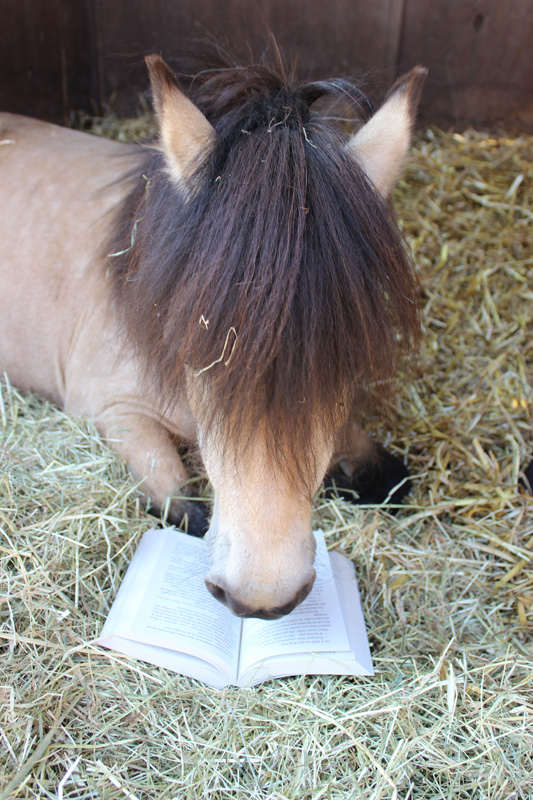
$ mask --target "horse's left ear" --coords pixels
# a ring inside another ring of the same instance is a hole
[[[191,174],[200,156],[209,149],[215,138],[215,131],[204,115],[182,92],[172,71],[158,55],[150,55],[145,58],[149,73],[154,105],[159,128],[161,146],[169,172],[175,181],[179,182]]]
[[[409,149],[417,111],[422,89],[427,73],[427,68],[417,66],[397,81],[390,90],[384,103],[374,115],[350,140],[347,147],[362,167],[368,177],[382,196],[388,197],[400,173]]]

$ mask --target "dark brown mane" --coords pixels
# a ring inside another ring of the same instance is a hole
[[[345,148],[346,136],[312,109],[313,102],[326,93],[341,94],[357,106],[362,97],[354,85],[344,80],[295,86],[266,66],[242,69],[218,64],[215,69],[204,68],[191,83],[191,96],[218,133],[216,144],[197,168],[188,198],[170,181],[159,153],[149,150],[134,189],[121,210],[111,248],[115,294],[129,338],[142,354],[150,379],[155,379],[162,396],[171,403],[184,384],[184,367],[207,378],[213,405],[208,424],[221,421],[229,442],[241,441],[251,426],[264,422],[271,434],[271,450],[298,467],[303,475],[312,456],[309,434],[319,418],[327,433],[333,431],[351,404],[378,381],[380,396],[396,370],[399,356],[415,344],[418,332],[415,278],[409,256],[389,210]]]

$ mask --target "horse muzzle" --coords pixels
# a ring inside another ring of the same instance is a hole
[[[260,606],[256,607],[252,604],[244,603],[238,600],[233,594],[218,583],[213,582],[208,579],[204,580],[210,593],[218,600],[228,607],[236,616],[244,618],[252,617],[267,620],[275,620],[287,615],[308,596],[313,586],[315,578],[315,573],[313,569],[312,575],[296,593],[290,601],[278,606],[268,607]]]

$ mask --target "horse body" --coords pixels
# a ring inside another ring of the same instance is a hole
[[[191,236],[184,222],[199,207],[204,215],[221,176],[215,176],[207,190],[199,188],[202,166],[223,138],[223,121],[214,127],[180,91],[171,73],[158,58],[148,62],[160,130],[160,156],[151,159],[152,174],[144,175],[145,150],[7,114],[0,115],[0,367],[17,387],[45,395],[70,412],[88,415],[142,481],[142,493],[160,510],[171,497],[171,517],[188,516],[191,529],[201,525],[199,506],[177,494],[188,478],[174,441],[197,442],[216,493],[208,537],[211,565],[207,587],[237,614],[275,618],[289,611],[308,594],[314,579],[314,552],[310,524],[311,501],[329,465],[342,458],[353,466],[375,458],[374,444],[349,418],[349,388],[340,381],[334,409],[328,409],[317,392],[316,417],[304,414],[305,431],[295,428],[285,444],[275,384],[254,385],[250,365],[259,361],[247,360],[244,311],[252,286],[263,286],[270,276],[246,278],[246,290],[220,324],[211,346],[214,357],[195,363],[196,337],[217,328],[216,308],[207,288],[205,314],[196,314],[195,299],[204,289],[198,284],[189,302],[194,311],[192,344],[187,354],[173,340],[168,331],[184,319],[170,304],[184,302],[176,266],[158,262],[143,273],[143,246],[153,247],[148,219],[163,217],[158,236],[168,237],[172,219]],[[423,75],[421,70],[390,96],[389,111],[395,121],[392,146],[386,142],[392,128],[387,113],[373,117],[358,137],[367,174],[384,196],[389,191],[409,142],[411,120]],[[288,307],[285,328],[270,347],[280,351],[267,367],[274,376],[296,357],[308,357],[301,333],[294,334],[298,353],[286,348],[296,312]],[[176,218],[150,211],[150,193],[157,191],[158,181],[180,209]],[[294,443],[305,435],[305,470],[291,462]],[[170,280],[178,287],[152,296],[151,284]],[[287,393],[287,402],[292,416],[307,398]],[[272,119],[265,130],[266,147],[279,121]],[[220,280],[224,272],[210,272],[206,265],[205,282]],[[261,300],[267,306],[276,289],[274,282]],[[162,376],[169,379],[150,379],[153,361]],[[103,245],[112,240],[124,249],[112,252]],[[314,147],[304,127],[305,148]],[[240,284],[233,275],[229,295]],[[298,220],[313,210],[300,208]],[[270,399],[262,406],[262,386]],[[252,269],[261,269],[260,252]],[[357,137],[347,145],[357,150]],[[177,345],[180,355],[169,359]],[[140,245],[134,243],[140,225]],[[246,313],[253,315],[252,299]],[[245,364],[244,379],[238,371]]]
[[[2,212],[0,216],[0,332],[1,364],[16,385],[48,396],[56,402],[66,403],[66,374],[72,366],[71,350],[77,346],[80,330],[87,331],[86,319],[92,316],[105,317],[98,295],[102,295],[102,283],[95,273],[94,257],[95,243],[101,238],[105,214],[117,199],[97,192],[109,181],[109,157],[117,152],[116,145],[33,120],[2,113],[0,117],[0,156]],[[85,362],[87,353],[80,353],[79,360]]]
[[[159,507],[175,488],[187,480],[186,472],[167,440],[169,433],[190,442],[196,438],[196,424],[185,403],[165,418],[148,388],[142,384],[135,358],[119,335],[102,243],[107,239],[115,210],[128,188],[117,179],[142,160],[142,148],[129,146],[11,114],[0,114],[0,159],[2,212],[0,216],[0,367],[17,387],[46,396],[70,413],[92,417],[104,436],[112,441],[140,479],[150,473],[148,493]]]

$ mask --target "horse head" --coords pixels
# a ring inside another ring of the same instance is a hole
[[[314,544],[310,523],[312,499],[336,453],[338,434],[356,409],[362,386],[388,383],[396,366],[398,352],[408,350],[417,333],[416,286],[412,266],[389,210],[388,197],[409,149],[412,128],[425,71],[418,67],[396,82],[381,108],[351,138],[334,128],[312,108],[322,94],[356,92],[346,81],[312,83],[294,90],[286,80],[262,68],[214,70],[199,77],[197,104],[183,94],[172,72],[158,56],[147,58],[159,131],[158,151],[148,176],[150,199],[139,198],[139,228],[128,291],[141,318],[134,321],[146,359],[166,398],[185,397],[196,421],[201,455],[215,491],[214,509],[207,537],[211,566],[206,582],[211,593],[239,615],[277,618],[305,599],[314,582]]]

